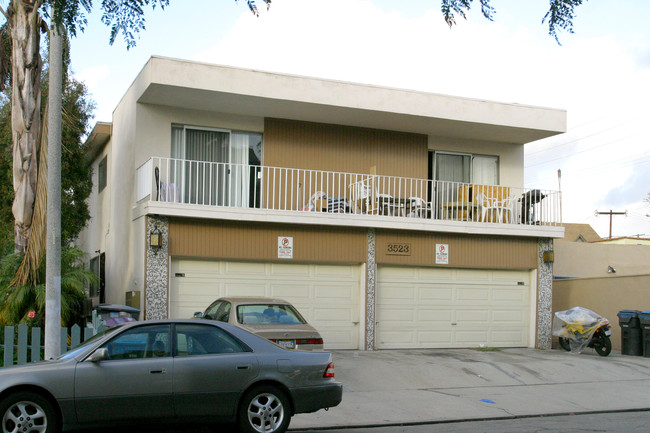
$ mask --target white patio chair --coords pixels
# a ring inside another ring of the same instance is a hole
[[[475,196],[479,208],[481,213],[479,221],[482,222],[488,222],[487,218],[488,214],[496,213],[499,221],[501,220],[502,213],[501,212],[502,209],[495,200],[488,197],[483,193],[477,193]]]
[[[406,217],[412,217],[427,218],[430,213],[430,207],[428,202],[423,199],[419,197],[409,197],[409,211]]]

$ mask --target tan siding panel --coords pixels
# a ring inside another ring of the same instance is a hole
[[[334,125],[275,119],[265,119],[264,142],[264,166],[285,167],[353,173],[369,174],[372,166],[376,167],[376,174],[383,175],[426,179],[428,175],[428,147],[426,135]]]
[[[376,238],[376,263],[381,264],[416,266],[436,266],[460,268],[503,269],[533,269],[537,267],[537,240],[502,237],[450,235],[435,233],[428,233],[393,231],[378,231]],[[447,244],[449,248],[449,265],[435,265],[436,244]],[[389,243],[406,243],[410,245],[411,255],[387,255],[387,247]]]
[[[366,229],[294,226],[287,228],[279,225],[179,219],[171,219],[169,231],[169,255],[176,257],[189,257],[240,260],[329,263],[364,263],[367,258],[367,238]],[[293,259],[278,259],[277,244],[279,236],[293,237],[294,246]]]

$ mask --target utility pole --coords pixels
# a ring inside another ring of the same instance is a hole
[[[627,216],[627,211],[621,212],[614,212],[610,209],[611,210],[607,212],[605,211],[597,211],[595,212],[595,216],[604,215],[609,215],[610,220],[609,227],[609,239],[613,238],[612,237],[612,219],[614,215],[623,215]]]
[[[49,88],[48,141],[47,216],[46,231],[47,235],[46,248],[46,297],[45,320],[45,359],[50,359],[60,355],[61,347],[61,204],[61,134],[62,106],[62,38],[63,26],[58,26],[52,19],[50,33],[50,54]],[[54,9],[51,16],[54,17]]]

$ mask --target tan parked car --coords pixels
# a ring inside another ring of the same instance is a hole
[[[283,300],[263,297],[224,297],[213,302],[203,313],[197,312],[193,317],[226,322],[268,339],[287,349],[312,350],[323,350],[323,340],[317,330],[311,326],[289,302]]]

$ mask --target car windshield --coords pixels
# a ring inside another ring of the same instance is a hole
[[[251,304],[247,305],[237,305],[237,319],[240,324],[249,325],[267,325],[271,324],[296,325],[305,324],[306,322],[302,317],[291,305],[283,304]]]
[[[70,359],[75,357],[89,346],[95,342],[102,337],[115,331],[121,328],[119,327],[115,327],[109,328],[93,336],[79,345],[63,354],[57,358],[61,360]]]

